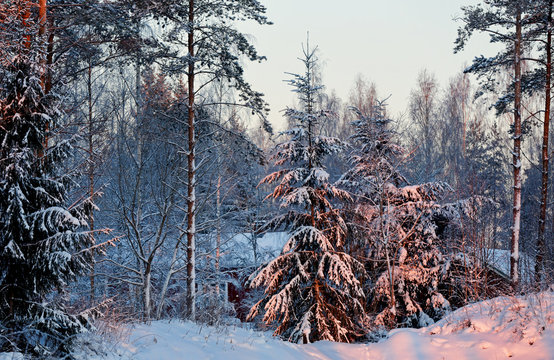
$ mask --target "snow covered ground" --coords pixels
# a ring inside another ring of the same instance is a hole
[[[391,331],[388,336],[379,343],[361,344],[344,344],[325,341],[307,345],[292,344],[275,338],[268,332],[260,332],[232,326],[217,328],[201,326],[189,322],[171,321],[161,321],[130,328],[127,335],[115,343],[105,342],[102,346],[103,357],[85,345],[76,355],[77,359],[108,360],[122,359],[151,360],[209,359],[242,360],[261,359],[265,360],[310,359],[326,360],[351,359],[396,359],[409,360],[430,359],[483,360],[508,358],[529,360],[540,359],[554,359],[554,292],[516,298],[502,297],[470,305],[456,311],[435,324],[421,329],[399,329]],[[16,354],[0,354],[0,360],[23,359]],[[84,335],[81,340],[82,344],[90,343],[91,337]]]
[[[307,345],[298,345],[285,342],[273,337],[268,332],[264,333],[237,327],[216,328],[199,326],[189,322],[169,321],[154,322],[150,325],[140,325],[131,330],[126,339],[108,349],[108,359],[157,359],[161,360],[202,359],[248,360],[253,359],[275,360],[298,359],[443,359],[470,360],[487,359],[554,359],[554,293],[547,293],[517,298],[503,297],[470,305],[456,311],[435,324],[421,329],[399,329],[391,331],[387,338],[378,343],[362,344],[344,344],[325,341]],[[83,359],[101,359],[88,352],[78,355]]]

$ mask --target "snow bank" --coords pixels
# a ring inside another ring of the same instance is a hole
[[[239,360],[261,359],[265,360],[308,359],[330,360],[349,359],[400,359],[404,360],[435,359],[476,360],[503,359],[546,360],[554,358],[554,292],[522,297],[502,297],[466,306],[454,312],[435,324],[421,329],[397,329],[390,332],[387,338],[378,343],[364,344],[344,344],[325,341],[307,345],[292,344],[275,338],[268,332],[260,332],[238,327],[217,328],[200,326],[189,322],[167,321],[154,322],[150,325],[140,325],[133,328],[127,338],[108,351],[107,357],[92,356],[90,351],[75,354],[77,359],[130,359],[143,360],[212,359]],[[0,355],[1,360],[12,359],[13,354]]]

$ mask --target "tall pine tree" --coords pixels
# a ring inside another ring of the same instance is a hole
[[[479,5],[463,7],[464,15],[461,20],[465,26],[458,29],[458,36],[456,40],[455,52],[461,51],[466,45],[470,37],[476,32],[489,33],[491,42],[505,45],[504,49],[494,56],[489,58],[482,56],[474,58],[472,65],[463,72],[476,74],[481,80],[482,91],[498,92],[498,74],[500,69],[510,69],[512,73],[512,82],[506,90],[506,94],[499,99],[495,105],[498,114],[513,112],[513,122],[512,126],[513,134],[512,166],[513,170],[513,195],[512,220],[510,248],[510,277],[513,287],[517,288],[519,281],[519,250],[521,223],[522,166],[521,149],[523,136],[522,119],[522,101],[523,97],[522,80],[525,74],[524,59],[529,46],[528,34],[524,34],[524,28],[532,21],[528,14],[531,7],[535,1],[525,0],[487,0]]]

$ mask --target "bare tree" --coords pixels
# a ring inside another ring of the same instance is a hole
[[[436,177],[438,170],[435,164],[436,137],[435,134],[438,128],[437,123],[438,101],[437,97],[438,89],[437,79],[427,70],[423,70],[419,75],[417,81],[417,87],[411,93],[409,107],[410,120],[412,121],[416,135],[412,137],[413,141],[413,145],[416,149],[416,161],[422,163],[419,166],[417,177],[420,181],[429,181]]]

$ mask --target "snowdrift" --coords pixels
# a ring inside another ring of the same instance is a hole
[[[335,360],[340,359],[415,359],[454,359],[458,360],[521,359],[527,360],[554,359],[554,292],[548,292],[538,295],[530,295],[523,297],[501,297],[469,305],[450,314],[435,324],[421,329],[397,329],[390,332],[387,337],[378,343],[360,344],[343,344],[324,341],[306,345],[291,344],[273,337],[270,332],[261,332],[234,326],[219,328],[200,326],[191,322],[167,321],[154,322],[150,325],[140,325],[129,329],[129,335],[115,345],[99,345],[97,352],[83,345],[74,356],[79,359],[132,359],[143,360],[212,359],[238,360],[261,359],[267,360],[306,359]],[[1,360],[13,359],[14,354],[0,355]],[[90,341],[90,337],[83,335],[82,344]]]

